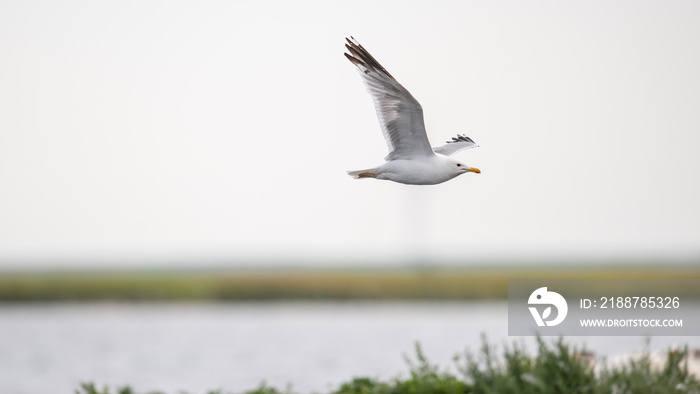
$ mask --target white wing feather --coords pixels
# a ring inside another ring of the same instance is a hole
[[[461,134],[456,137],[454,137],[444,145],[433,148],[434,152],[442,155],[449,156],[465,149],[473,148],[479,146],[470,138]]]
[[[386,160],[419,158],[434,155],[426,134],[422,108],[416,99],[385,70],[352,36],[347,42],[346,47],[350,53],[344,55],[359,69],[361,77],[373,100],[377,114],[389,151]]]

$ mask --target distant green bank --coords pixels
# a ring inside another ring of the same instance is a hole
[[[624,278],[700,278],[700,267],[691,266],[669,267],[646,266],[640,267],[529,267],[518,267],[443,269],[388,269],[366,270],[340,269],[313,269],[172,271],[14,272],[0,272],[0,301],[198,301],[295,300],[474,300],[507,298],[507,279],[526,278],[588,278],[601,279]],[[697,294],[697,289],[673,289],[676,293]],[[600,291],[603,295],[608,290],[601,285]]]

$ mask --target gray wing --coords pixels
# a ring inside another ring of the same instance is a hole
[[[479,146],[470,138],[460,133],[457,137],[453,137],[452,141],[448,141],[445,145],[433,148],[434,152],[442,155],[449,156],[462,150],[477,147]]]
[[[434,154],[427,137],[424,123],[422,107],[414,97],[389,74],[352,36],[347,42],[346,47],[349,52],[344,55],[359,69],[361,77],[373,100],[377,114],[389,151],[386,160],[405,159],[430,156]]]

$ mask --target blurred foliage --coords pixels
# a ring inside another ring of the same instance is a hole
[[[0,301],[83,301],[106,300],[135,301],[200,300],[204,301],[301,299],[305,300],[398,299],[446,300],[453,299],[506,299],[508,291],[508,279],[523,278],[588,278],[603,279],[626,278],[700,278],[700,267],[666,267],[662,269],[649,267],[537,267],[516,267],[445,269],[348,270],[338,269],[317,270],[311,269],[213,271],[192,271],[140,272],[136,271],[100,272],[49,272],[45,273],[11,272],[0,273]],[[601,284],[598,290],[604,295],[608,290]],[[674,288],[674,295],[685,289]],[[694,288],[685,293],[698,294]]]
[[[531,357],[520,345],[505,346],[500,357],[496,354],[496,347],[489,344],[484,337],[480,351],[475,355],[467,351],[464,358],[455,357],[458,375],[441,369],[427,360],[420,347],[416,344],[416,360],[407,359],[409,370],[409,377],[400,377],[387,381],[364,377],[355,378],[341,385],[331,394],[463,394],[474,393],[513,394],[522,393],[527,394],[590,393],[594,394],[679,393],[700,393],[700,381],[687,372],[687,349],[668,351],[666,361],[661,365],[652,362],[648,351],[638,358],[616,366],[596,365],[597,361],[585,356],[586,350],[579,350],[564,343],[562,339],[550,343],[538,337],[537,353]],[[244,394],[293,394],[291,387],[282,390],[263,384],[259,387]],[[75,394],[113,394],[108,388],[98,389],[91,383],[85,383]],[[113,392],[119,394],[137,394],[128,387]],[[227,394],[231,392],[211,391],[207,394]]]

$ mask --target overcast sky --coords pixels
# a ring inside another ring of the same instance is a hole
[[[700,1],[513,1],[355,1],[351,2],[173,1],[25,1],[0,4],[0,267],[81,263],[167,266],[175,261],[257,261],[373,264],[417,260],[474,262],[486,259],[593,258],[653,258],[700,261]],[[458,133],[465,133],[482,146],[457,154],[466,164],[482,169],[437,186],[407,186],[384,181],[351,179],[344,171],[380,165],[387,152],[371,102],[354,67],[343,56],[345,36],[353,35],[421,102],[431,143],[437,146]]]

